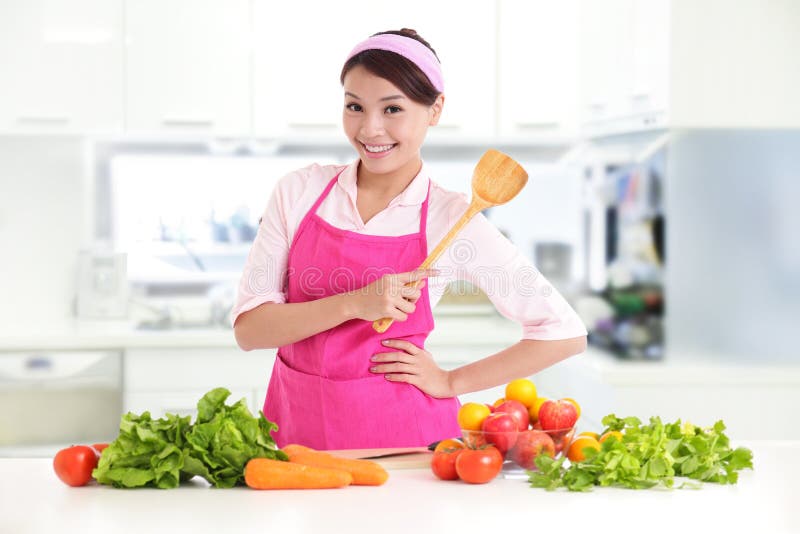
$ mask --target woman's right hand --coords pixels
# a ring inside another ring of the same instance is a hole
[[[413,313],[416,308],[416,301],[420,298],[422,289],[426,284],[425,280],[429,277],[438,275],[439,271],[432,269],[426,269],[394,274],[388,274],[357,290],[347,293],[352,312],[352,317],[369,321],[373,321],[383,318],[390,318],[396,321],[406,321],[409,314]],[[416,287],[407,285],[412,282],[418,282]]]

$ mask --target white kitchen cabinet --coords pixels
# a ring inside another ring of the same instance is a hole
[[[580,118],[583,133],[590,136],[662,128],[668,125],[670,26],[670,0],[609,0],[602,2],[581,0],[579,13]]]
[[[226,402],[230,404],[244,397],[254,415],[262,408],[275,357],[276,350],[261,350],[244,352],[237,349],[179,348],[133,348],[125,351],[123,366],[123,410],[139,413],[148,409],[153,417],[159,417],[168,412],[183,415],[196,414],[196,404],[203,394],[216,387],[224,387],[233,392]]]
[[[493,2],[476,1],[458,2],[451,0],[433,3],[421,0],[410,0],[404,3],[401,23],[396,12],[396,4],[383,1],[366,3],[349,0],[344,2],[282,3],[254,0],[254,132],[257,137],[271,139],[280,137],[301,138],[326,137],[337,138],[341,137],[341,119],[344,102],[339,76],[347,55],[354,45],[376,32],[409,27],[430,41],[442,61],[445,83],[445,110],[438,126],[429,131],[430,138],[453,137],[490,136],[494,134],[495,7]],[[452,22],[456,11],[459,16],[457,25]],[[314,17],[307,16],[312,9]]]
[[[445,101],[443,113],[438,125],[428,131],[428,139],[484,139],[496,136],[495,114],[496,102],[496,3],[483,0],[451,0],[432,2],[425,0],[404,1],[404,9],[410,16],[402,16],[404,26],[414,29],[431,44],[441,61],[445,87]],[[393,2],[379,12],[378,25],[383,29],[396,29],[398,18]]]
[[[572,138],[578,133],[578,0],[566,0],[555,2],[544,0],[499,0],[499,32],[497,38],[498,84],[497,112],[500,136],[528,140]]]
[[[230,0],[226,2],[207,0],[136,0],[125,2],[126,60],[125,108],[126,131],[140,135],[170,136],[174,134],[228,137],[247,136],[250,132],[251,92],[250,88],[251,30],[250,0]]]
[[[0,133],[21,134],[68,134],[117,133],[122,130],[122,0],[76,0],[69,2],[50,0],[1,0],[0,5],[0,127]]]

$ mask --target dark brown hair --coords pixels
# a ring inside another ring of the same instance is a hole
[[[354,66],[361,65],[372,74],[387,80],[397,87],[413,101],[429,106],[433,105],[440,92],[434,87],[429,79],[415,63],[396,53],[383,50],[372,49],[362,51],[351,58],[343,65],[339,81],[343,84],[345,76]],[[426,46],[436,55],[429,43],[420,36],[412,29],[404,28],[398,31],[390,31],[380,32],[373,35],[392,34],[413,38]]]

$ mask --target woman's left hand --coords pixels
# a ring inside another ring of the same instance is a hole
[[[405,340],[383,340],[383,345],[398,351],[375,354],[371,359],[374,365],[369,369],[374,373],[384,373],[386,379],[395,382],[405,382],[413,385],[425,393],[436,398],[454,397],[449,378],[449,372],[437,366],[430,353]]]

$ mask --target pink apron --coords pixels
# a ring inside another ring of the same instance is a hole
[[[427,285],[416,304],[416,309],[405,322],[395,322],[385,334],[375,332],[370,321],[356,319],[279,349],[267,391],[263,414],[280,427],[273,435],[279,447],[295,442],[317,449],[335,449],[424,446],[441,439],[458,436],[457,413],[460,404],[457,398],[435,399],[412,385],[388,381],[383,375],[370,372],[372,354],[394,351],[380,344],[383,339],[404,339],[421,348],[434,325]],[[428,196],[421,206],[419,233],[400,236],[370,236],[336,228],[317,215],[316,211],[337,181],[338,174],[331,181],[301,222],[289,251],[287,303],[304,302],[360,288],[387,273],[400,273],[416,269],[427,256],[426,228]]]

